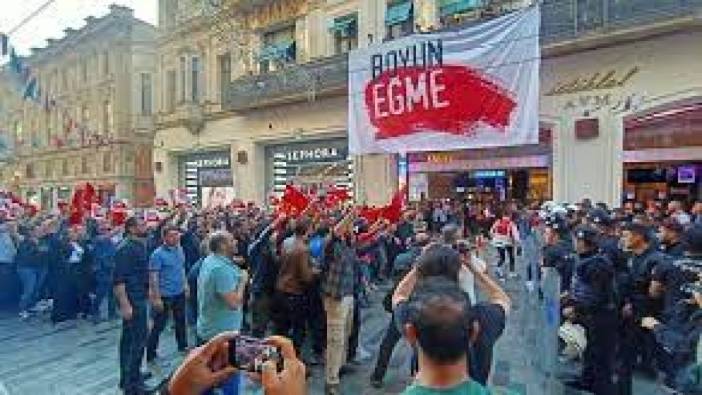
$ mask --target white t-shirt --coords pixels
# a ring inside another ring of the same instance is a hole
[[[80,245],[80,244],[75,242],[71,242],[72,251],[68,261],[71,263],[80,263],[82,259],[83,253],[84,255],[84,250]]]
[[[459,285],[462,291],[468,294],[472,305],[477,303],[475,287],[475,278],[473,273],[465,266],[461,266],[459,273],[458,279]],[[484,272],[487,266],[484,260],[474,255],[473,255],[471,259],[476,267],[481,271]]]

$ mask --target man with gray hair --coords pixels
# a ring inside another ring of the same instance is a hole
[[[202,263],[197,283],[198,305],[197,333],[198,343],[203,343],[211,339],[219,333],[227,331],[240,331],[243,317],[244,290],[248,280],[248,273],[236,265],[233,260],[234,252],[236,248],[236,241],[229,232],[219,231],[211,235],[209,241],[210,254],[206,257]]]

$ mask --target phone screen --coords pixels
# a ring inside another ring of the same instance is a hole
[[[279,371],[282,371],[282,357],[280,352],[277,348],[266,343],[261,339],[244,336],[239,336],[229,342],[229,360],[230,364],[238,369],[251,372],[261,372],[264,363],[270,360],[275,361]]]

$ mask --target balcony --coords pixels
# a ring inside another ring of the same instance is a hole
[[[590,41],[593,46],[611,44],[619,40],[631,40],[653,34],[661,34],[702,22],[702,0],[545,0],[542,5],[542,20],[541,33],[542,45],[549,49],[556,49],[560,46],[570,45],[577,41]]]
[[[292,64],[279,70],[257,75],[245,76],[225,84],[222,88],[222,105],[224,110],[239,111],[255,108],[314,99],[314,98],[342,92],[346,93],[348,76],[348,56],[344,54],[300,64]]]

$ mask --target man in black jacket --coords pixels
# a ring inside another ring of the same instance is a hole
[[[386,296],[383,302],[386,311],[392,314],[392,306],[391,299],[394,292],[399,283],[414,266],[414,263],[421,253],[423,248],[429,243],[430,239],[428,235],[424,233],[417,233],[411,246],[406,252],[400,254],[396,257],[394,265],[393,277],[394,283],[393,287]],[[394,317],[391,318],[380,346],[380,350],[377,358],[376,365],[370,380],[373,387],[378,388],[382,387],[382,382],[386,372],[393,351],[397,343],[402,337],[394,321]]]
[[[118,247],[115,257],[115,267],[113,275],[114,292],[119,304],[119,308],[123,321],[119,348],[120,364],[120,386],[124,391],[125,395],[140,395],[146,393],[140,371],[147,338],[147,299],[149,286],[148,269],[148,257],[144,239],[146,230],[144,221],[137,217],[130,217],[125,223],[125,237]]]

